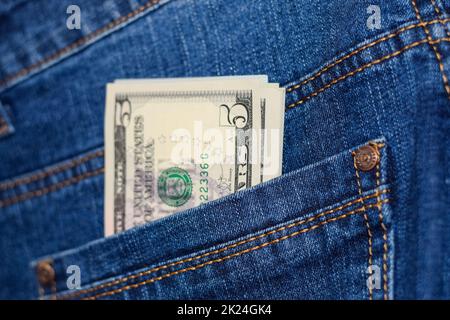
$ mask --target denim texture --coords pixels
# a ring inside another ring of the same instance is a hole
[[[389,0],[368,1],[258,0],[250,2],[234,0],[104,1],[77,1],[82,13],[82,30],[67,30],[65,23],[67,6],[74,3],[64,0],[6,1],[0,7],[0,124],[8,124],[0,138],[0,299],[64,298],[135,299],[209,298],[246,299],[372,299],[450,298],[449,135],[450,102],[445,82],[450,72],[449,0]],[[271,82],[278,82],[287,88],[282,176],[270,182],[103,240],[103,128],[105,84],[119,78],[148,78],[228,75],[267,74]],[[380,145],[381,164],[369,172],[355,171],[352,152],[373,140]],[[51,260],[56,273],[54,285],[47,287],[39,286],[34,268],[41,259]],[[74,264],[80,266],[82,290],[69,291],[66,286],[66,267]],[[379,4],[382,18],[381,29],[371,30],[366,27],[368,5]],[[368,264],[380,267],[381,287],[370,291],[366,285]]]

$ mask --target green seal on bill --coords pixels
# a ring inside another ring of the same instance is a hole
[[[171,167],[171,168],[164,170],[160,175],[157,182],[158,194],[162,201],[166,204],[172,207],[178,207],[184,205],[188,201],[192,194],[192,181],[187,171],[183,169],[176,167]]]

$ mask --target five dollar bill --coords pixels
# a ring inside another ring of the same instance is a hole
[[[105,235],[108,236],[204,203],[250,187],[281,175],[285,90],[277,84],[268,83],[267,76],[238,76],[232,77],[189,78],[134,80],[118,80],[107,85],[105,124]]]

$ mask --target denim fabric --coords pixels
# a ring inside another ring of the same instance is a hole
[[[57,278],[56,284],[57,298],[182,299],[202,298],[249,299],[275,298],[280,299],[304,298],[325,299],[366,299],[368,291],[365,280],[368,256],[367,230],[361,216],[364,206],[371,219],[373,263],[383,266],[383,232],[380,225],[377,203],[382,204],[385,226],[389,226],[391,213],[388,204],[390,193],[385,174],[388,161],[384,151],[379,186],[374,172],[359,175],[365,191],[360,196],[350,149],[320,162],[292,172],[270,182],[205,205],[107,239],[98,241],[51,257],[53,266],[58,274],[64,274],[68,266],[76,264],[87,273],[83,280],[90,284],[86,289],[74,293],[66,292],[66,277]],[[384,290],[378,290],[373,296],[383,299]],[[386,258],[392,260],[392,250]]]
[[[369,299],[450,298],[449,131],[450,104],[447,81],[450,74],[450,1],[442,0],[315,1],[311,0],[191,0],[146,1],[142,0],[78,0],[82,15],[81,30],[66,29],[66,9],[72,0],[36,1],[6,1],[0,8],[0,119],[9,124],[7,133],[0,136],[0,298],[78,298],[139,299],[204,298]],[[278,82],[287,88],[282,176],[270,182],[103,240],[103,128],[105,84],[119,78],[145,78],[230,75],[267,74],[271,82]],[[380,144],[381,164],[367,173],[355,169],[352,152],[370,142]],[[50,260],[56,274],[52,286],[40,286],[35,273],[36,263]],[[66,269],[72,264],[81,267],[81,290],[68,291]],[[376,3],[381,9],[381,29],[367,28],[368,6]],[[367,286],[369,264],[380,268],[380,287],[370,290]]]

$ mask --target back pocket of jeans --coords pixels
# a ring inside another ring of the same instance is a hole
[[[382,139],[376,139],[364,145],[356,147],[252,188],[128,231],[34,261],[31,267],[38,274],[51,270],[52,281],[37,281],[42,298],[73,299],[386,299],[391,297],[393,282],[392,270],[393,248],[390,224],[391,218],[390,202],[392,197],[387,175],[389,160],[388,143]]]

